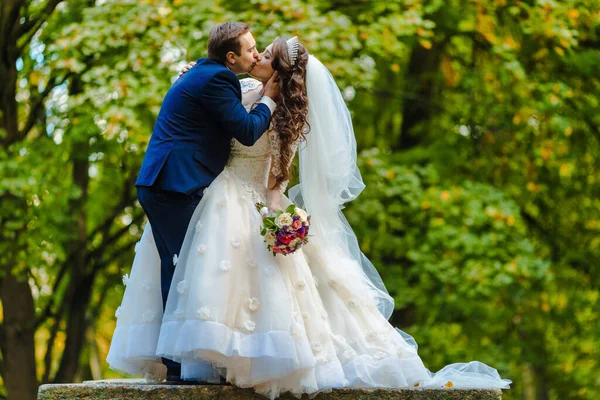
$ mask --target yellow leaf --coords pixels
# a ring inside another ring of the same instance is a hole
[[[400,70],[400,65],[395,63],[391,65],[391,69],[395,72],[399,72]]]
[[[393,171],[392,170],[388,170],[386,173],[386,177],[391,180],[392,179],[393,179],[395,175]]]
[[[431,49],[432,47],[432,43],[430,41],[426,40],[419,40],[420,45],[426,49]]]
[[[477,15],[477,28],[476,26],[477,31],[481,33],[490,43],[496,43],[496,37],[494,33],[494,26],[495,24],[493,19],[488,15],[482,14]]]
[[[541,155],[544,160],[548,160],[552,154],[552,150],[546,147],[542,149],[541,154]]]
[[[534,55],[534,56],[536,59],[540,59],[546,57],[548,53],[548,49],[544,47],[544,48],[541,49],[537,51]]]
[[[567,14],[569,18],[573,19],[577,19],[580,15],[580,12],[576,9],[570,9]]]
[[[521,114],[515,114],[513,118],[513,122],[515,125],[519,125],[521,123],[522,119],[523,118],[519,115]]]
[[[41,75],[39,72],[35,71],[31,73],[29,77],[29,80],[32,86],[37,86],[39,83]]]
[[[539,185],[533,182],[528,182],[527,185],[527,189],[531,192],[538,192],[540,189]]]
[[[554,93],[558,94],[560,90],[560,86],[559,84],[555,84],[554,83],[553,88]]]
[[[449,57],[443,57],[442,59],[441,70],[447,84],[452,87],[456,84],[457,80],[457,73],[453,66]]]
[[[573,128],[569,126],[569,127],[566,128],[564,133],[565,133],[566,136],[571,136],[573,132]]]
[[[447,388],[452,388],[454,386],[452,382],[451,381],[447,381],[449,382],[446,382],[444,386]]]
[[[510,49],[515,49],[519,47],[518,43],[514,40],[512,36],[509,35],[504,38],[504,44]]]
[[[444,201],[448,200],[450,198],[450,194],[448,190],[447,192],[446,190],[441,192],[440,198]]]
[[[565,53],[563,49],[559,47],[554,47],[554,51],[559,55],[561,56],[561,57],[565,55]]]
[[[515,222],[515,217],[513,216],[508,216],[507,219],[507,225],[509,226],[513,226]]]
[[[559,169],[559,175],[562,177],[567,178],[571,176],[573,171],[572,164],[566,163],[562,163]]]

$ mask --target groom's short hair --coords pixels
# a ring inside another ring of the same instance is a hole
[[[210,31],[208,42],[208,58],[221,64],[225,64],[227,52],[233,51],[238,57],[241,53],[241,44],[239,40],[239,37],[249,31],[250,24],[237,22],[226,22],[216,26]]]

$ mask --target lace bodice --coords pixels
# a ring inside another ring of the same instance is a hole
[[[244,187],[249,194],[255,201],[265,202],[265,191],[268,184],[270,171],[273,175],[277,175],[281,170],[280,161],[280,146],[279,137],[276,131],[268,129],[254,145],[250,147],[244,145],[233,138],[231,142],[231,152],[225,168],[226,173],[233,173],[241,180]],[[262,88],[262,84],[258,81],[250,78],[240,80],[242,91],[242,103],[249,112],[252,107],[260,98],[260,92]],[[286,189],[287,183],[280,188],[282,192]]]

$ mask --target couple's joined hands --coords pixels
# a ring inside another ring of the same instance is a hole
[[[265,85],[263,89],[262,95],[269,97],[274,100],[279,96],[280,92],[280,88],[279,86],[280,82],[279,77],[277,72],[274,73],[269,80]],[[179,77],[188,71],[196,65],[196,62],[192,61],[182,68],[178,75]]]

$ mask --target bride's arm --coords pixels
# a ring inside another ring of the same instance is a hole
[[[281,203],[282,195],[285,190],[285,187],[283,190],[277,189],[270,189],[275,185],[276,181],[275,177],[270,173],[269,178],[268,186],[266,192],[266,196],[267,206],[271,212],[281,209]]]

